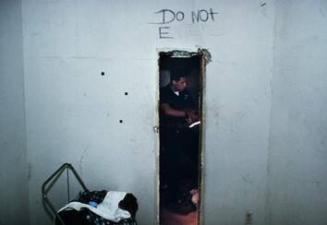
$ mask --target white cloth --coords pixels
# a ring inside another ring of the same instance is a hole
[[[87,204],[82,203],[78,202],[72,202],[66,205],[57,212],[59,212],[65,210],[73,209],[79,211],[83,208],[87,208],[94,213],[106,219],[111,221],[118,222],[123,219],[126,219],[131,217],[130,213],[127,211],[119,208],[119,202],[125,198],[126,192],[119,192],[111,191],[106,194],[106,195],[102,202],[98,204],[96,208]]]
[[[178,96],[180,95],[180,92],[178,91],[174,91],[174,94]]]

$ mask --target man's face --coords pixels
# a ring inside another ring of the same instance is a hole
[[[187,82],[186,77],[179,77],[181,78],[177,81],[173,80],[172,84],[173,84],[175,91],[181,91],[185,90],[187,86]]]

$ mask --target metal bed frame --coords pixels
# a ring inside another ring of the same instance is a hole
[[[67,186],[67,197],[68,203],[70,200],[70,185],[69,180],[70,182],[69,172],[72,172],[78,182],[84,191],[89,191],[88,189],[72,165],[68,163],[65,163],[57,169],[43,184],[42,187],[42,199],[43,205],[47,213],[53,222],[55,222],[56,217],[62,225],[66,225],[65,224],[62,218],[58,215],[56,210],[54,206],[48,196],[48,194],[54,185],[57,181],[64,173],[66,170]]]

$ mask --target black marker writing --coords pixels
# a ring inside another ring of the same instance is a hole
[[[169,34],[169,32],[165,32],[162,30],[167,30],[171,27],[167,26],[163,26],[165,27],[159,27],[159,38],[162,39],[171,39],[174,37],[168,36]]]
[[[182,11],[176,11],[169,9],[165,8],[167,9],[162,9],[154,13],[160,15],[160,19],[159,22],[153,23],[150,24],[154,24],[165,25],[172,24],[175,22],[181,22],[185,20],[187,20],[193,23],[205,23],[209,21],[215,22],[215,17],[218,13],[219,12],[214,12],[212,8],[208,8],[210,10],[202,9],[195,11],[191,11],[190,14],[186,14]],[[171,39],[173,38],[170,34],[168,30],[170,29],[170,26],[160,26],[159,29],[159,38],[162,39]]]
[[[158,24],[168,24],[176,20],[180,22],[180,21],[184,20],[184,16],[185,18],[184,12],[180,11],[174,12],[173,10],[167,9],[164,9],[157,11],[156,14],[161,14],[162,16],[162,21],[157,23]]]
[[[201,10],[196,11],[198,12],[192,11],[191,15],[192,13],[192,21],[193,23],[198,22],[207,22],[210,17],[212,21],[215,21],[214,15],[218,14],[218,12],[215,12],[211,9],[213,8],[210,8],[209,11],[203,9]]]

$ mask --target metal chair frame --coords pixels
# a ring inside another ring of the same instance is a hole
[[[79,175],[78,174],[72,165],[68,163],[65,163],[60,167],[43,183],[42,188],[42,201],[46,211],[53,222],[55,222],[55,219],[58,218],[62,225],[66,225],[65,224],[62,218],[57,213],[57,211],[48,196],[48,194],[54,185],[57,181],[63,174],[66,170],[67,180],[67,193],[68,203],[70,200],[70,193],[69,176],[69,172],[70,170],[75,177],[78,182],[81,186],[84,191],[89,191]]]

